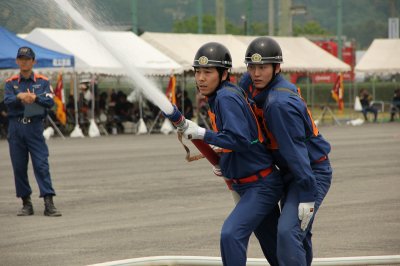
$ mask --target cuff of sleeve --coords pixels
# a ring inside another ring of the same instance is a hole
[[[314,202],[316,199],[317,193],[314,191],[300,191],[299,194],[299,201],[302,202]]]
[[[207,143],[213,142],[214,137],[215,133],[215,132],[210,130],[206,130],[205,132],[204,141]]]

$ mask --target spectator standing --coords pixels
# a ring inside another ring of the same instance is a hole
[[[16,196],[22,199],[23,205],[22,209],[18,212],[17,216],[28,216],[34,214],[33,206],[31,200],[32,191],[29,183],[27,170],[28,166],[29,157],[31,157],[34,172],[40,191],[40,197],[43,197],[45,206],[44,215],[49,216],[61,216],[61,213],[54,207],[53,198],[55,192],[52,185],[48,161],[49,152],[43,134],[43,122],[46,115],[46,109],[54,106],[53,96],[48,79],[45,76],[34,73],[32,69],[35,63],[35,53],[30,47],[22,47],[18,50],[16,62],[20,69],[20,73],[6,80],[4,101],[8,109],[9,124],[8,131],[8,138],[10,155],[14,174],[16,189]]]

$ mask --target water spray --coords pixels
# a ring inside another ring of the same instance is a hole
[[[54,0],[62,11],[66,12],[70,16],[72,20],[83,28],[88,32],[100,43],[121,63],[124,68],[126,73],[133,83],[142,91],[144,95],[162,110],[164,114],[179,130],[183,130],[186,125],[186,119],[179,111],[176,106],[172,105],[162,92],[148,79],[137,70],[132,64],[132,58],[128,58],[114,49],[94,26],[88,21],[66,0]],[[211,147],[202,140],[192,140],[193,143],[197,148],[208,160],[213,165],[218,165],[219,157]]]

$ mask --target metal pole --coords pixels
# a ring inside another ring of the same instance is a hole
[[[48,121],[52,124],[53,127],[61,138],[64,139],[65,139],[65,137],[55,123],[52,118],[48,115],[47,116]]]
[[[312,98],[311,104],[311,108],[313,112],[314,109],[314,100],[315,96],[314,83],[311,83],[311,100]]]
[[[79,99],[78,91],[77,87],[78,87],[77,83],[77,79],[78,77],[76,72],[74,72],[74,105],[75,121],[75,125],[79,125],[79,116],[78,118],[79,113],[78,106],[78,97]]]
[[[372,80],[373,97],[373,100],[375,100],[375,89],[377,77],[375,73]]]
[[[139,92],[139,107],[140,119],[143,119],[143,99],[142,94],[143,93]]]
[[[282,36],[291,36],[290,29],[290,25],[292,20],[292,16],[290,10],[291,4],[291,0],[281,0],[283,1],[279,1],[280,5],[279,27],[279,35]]]
[[[246,35],[252,35],[251,29],[252,17],[253,9],[253,5],[252,0],[247,0],[247,6],[246,23]]]
[[[92,74],[91,87],[91,113],[92,119],[95,119],[95,106],[96,102],[95,91],[95,74]]]
[[[225,34],[225,5],[224,0],[216,0],[216,34]]]
[[[342,21],[342,0],[337,0],[337,30],[338,48],[338,56],[337,56],[341,61],[342,59]]]
[[[133,33],[138,34],[138,25],[137,8],[137,0],[131,0],[132,5],[131,3],[132,20],[132,32],[135,32]]]
[[[268,19],[269,35],[272,36],[274,35],[274,12],[274,0],[269,0],[268,15]]]
[[[203,33],[203,0],[197,0],[197,8],[198,24],[198,33],[201,34]]]

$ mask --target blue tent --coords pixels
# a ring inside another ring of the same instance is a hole
[[[0,69],[15,69],[19,67],[15,62],[16,57],[18,49],[23,46],[28,46],[32,48],[35,53],[37,62],[34,68],[43,68],[66,67],[74,67],[74,56],[57,52],[37,45],[23,39],[10,32],[4,28],[0,26]]]

